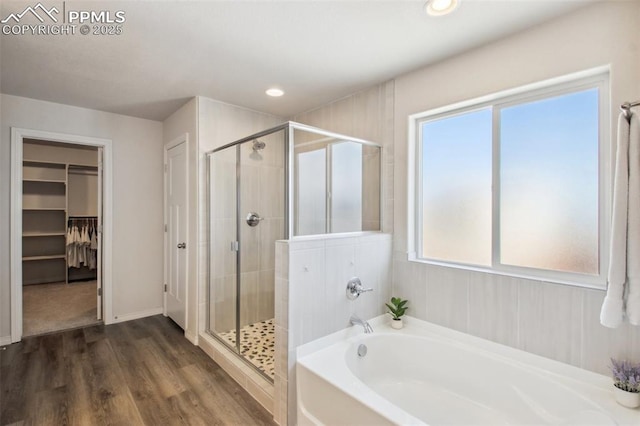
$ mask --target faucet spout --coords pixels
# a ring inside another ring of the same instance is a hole
[[[355,315],[352,315],[350,319],[350,323],[353,325],[359,325],[363,327],[364,331],[366,334],[373,333],[373,329],[370,324],[366,321],[360,318]]]

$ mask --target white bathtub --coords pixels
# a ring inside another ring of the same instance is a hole
[[[611,378],[408,317],[404,329],[397,331],[386,325],[382,318],[377,319],[374,334],[364,335],[361,327],[354,327],[300,347],[297,353],[297,424],[354,425],[415,424],[448,425],[613,425],[619,424],[640,425],[640,410],[632,410],[617,405],[613,399]],[[356,350],[361,343],[367,346],[367,356],[359,357]]]

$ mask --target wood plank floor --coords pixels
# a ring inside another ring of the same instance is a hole
[[[107,326],[100,325],[29,338],[0,350],[0,425],[6,425],[216,425],[273,425],[272,416],[200,349],[184,338],[183,333],[171,320],[160,315]]]

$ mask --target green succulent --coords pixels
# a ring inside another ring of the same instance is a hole
[[[389,310],[389,314],[393,317],[394,320],[400,319],[405,313],[408,308],[406,305],[408,302],[408,300],[402,300],[401,298],[391,297],[391,304],[387,303],[385,304]]]

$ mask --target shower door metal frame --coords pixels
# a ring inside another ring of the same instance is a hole
[[[241,283],[241,262],[242,262],[240,253],[241,229],[241,222],[240,218],[241,204],[241,144],[235,145],[236,155],[236,233],[235,237],[234,248],[236,255],[236,291],[235,324],[235,341],[236,351],[240,356],[241,354],[240,340],[241,342],[240,327],[241,320],[240,313]]]

